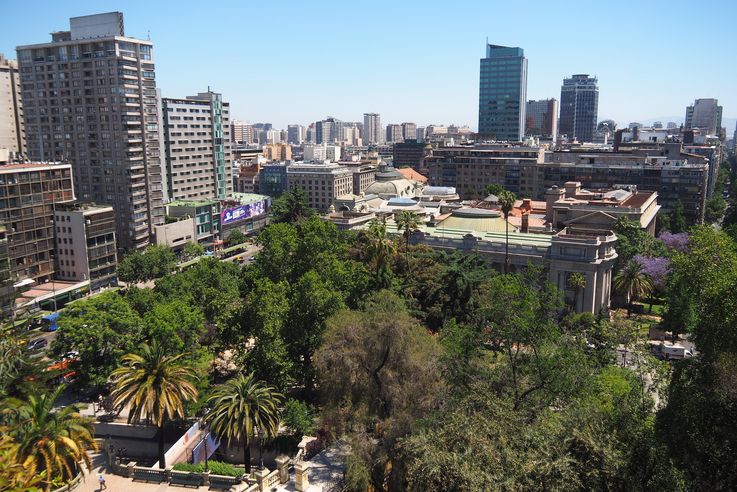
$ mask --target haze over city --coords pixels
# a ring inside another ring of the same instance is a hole
[[[132,0],[124,3],[127,35],[153,41],[157,83],[165,95],[190,94],[209,86],[231,102],[233,118],[252,122],[269,121],[281,129],[292,123],[306,124],[329,115],[348,121],[359,120],[364,112],[377,111],[385,122],[415,121],[420,125],[450,123],[477,127],[479,59],[484,56],[485,42],[523,48],[529,64],[527,99],[559,98],[562,79],[575,73],[597,75],[600,89],[599,120],[611,118],[621,126],[635,120],[647,124],[653,120],[683,122],[685,106],[697,98],[717,98],[724,109],[724,125],[731,134],[737,114],[737,63],[730,62],[737,50],[737,38],[733,34],[733,22],[737,15],[737,3],[723,0],[709,3],[709,22],[694,22],[694,15],[706,15],[690,1],[644,2],[636,5],[612,4],[608,9],[592,8],[591,2],[470,2],[459,5],[446,2],[289,2],[277,5],[269,2],[217,2],[204,9],[201,1],[159,2]],[[0,52],[14,59],[16,46],[47,39],[49,31],[64,29],[68,17],[122,9],[119,1],[41,1],[31,7],[16,1],[4,6],[6,19],[0,37]]]

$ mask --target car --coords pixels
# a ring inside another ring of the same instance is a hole
[[[48,340],[47,340],[43,338],[39,338],[37,339],[31,340],[28,344],[26,350],[31,352],[40,350],[48,346]]]

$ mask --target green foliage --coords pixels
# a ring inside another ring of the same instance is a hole
[[[707,199],[705,206],[705,212],[704,217],[705,223],[712,224],[710,223],[715,223],[721,220],[725,213],[727,208],[727,204],[723,197],[719,194],[714,193],[712,196]]]
[[[253,347],[245,353],[243,360],[243,367],[254,375],[257,380],[268,381],[280,390],[285,391],[291,379],[293,363],[287,352],[287,346],[284,340],[284,333],[287,329],[287,323],[289,312],[288,285],[284,282],[274,283],[266,277],[257,281],[255,285],[246,298],[241,317],[242,328],[241,332],[245,338],[253,338],[255,343]]]
[[[135,349],[145,339],[144,322],[119,293],[110,291],[75,303],[66,309],[58,321],[58,334],[51,347],[52,353],[59,355],[72,351],[78,351],[80,360],[75,366],[79,386],[84,387],[99,387],[105,384],[122,355]]]
[[[205,320],[202,311],[197,307],[182,300],[173,300],[155,304],[145,315],[143,321],[146,328],[146,335],[149,340],[157,340],[165,351],[170,354],[184,353],[194,354],[199,346],[199,341],[203,334]]]
[[[306,435],[312,435],[315,431],[314,413],[311,407],[306,403],[302,401],[294,399],[288,399],[284,408],[282,420],[284,425],[291,430],[293,434],[299,437]]]
[[[225,311],[228,305],[234,302],[239,296],[239,267],[231,262],[223,262],[213,258],[204,258],[191,267],[175,275],[171,275],[158,280],[154,292],[166,299],[178,299],[202,310],[207,322],[213,322],[219,314]]]
[[[227,238],[226,242],[228,246],[232,246],[242,244],[246,242],[246,235],[239,229],[233,229],[229,234]]]
[[[616,292],[625,297],[628,305],[628,316],[631,311],[632,303],[636,300],[645,298],[654,291],[654,285],[652,280],[648,275],[644,273],[642,266],[637,260],[631,259],[618,270],[615,275],[612,282],[612,286]]]
[[[272,202],[271,211],[271,223],[288,223],[293,224],[303,219],[310,218],[317,213],[308,205],[306,192],[301,188],[297,187],[289,190]]]
[[[636,255],[640,255],[648,257],[657,257],[666,256],[666,251],[664,245],[642,229],[638,222],[631,220],[623,216],[618,218],[614,225],[614,230],[618,239],[616,246],[618,257],[618,267],[627,263]]]
[[[208,460],[208,470],[210,474],[220,475],[225,476],[238,477],[242,475],[242,472],[237,468],[231,464],[215,460]],[[206,471],[204,461],[196,464],[185,462],[181,462],[172,466],[173,470],[198,473],[202,473]]]
[[[670,231],[675,234],[675,233],[686,232],[688,227],[684,213],[684,208],[682,202],[678,200],[670,214]]]
[[[142,252],[137,250],[130,253],[118,264],[118,276],[121,281],[133,283],[144,282],[163,277],[171,273],[176,265],[177,261],[176,256],[169,247],[160,245],[150,245]]]
[[[501,184],[494,183],[487,185],[484,190],[485,196],[492,195],[499,197],[504,190],[503,186],[499,185]]]
[[[205,253],[205,248],[201,244],[194,242],[187,242],[184,247],[182,252],[185,258],[195,258],[200,256]]]
[[[279,421],[278,405],[283,401],[283,396],[272,388],[259,381],[254,380],[252,375],[240,375],[215,388],[208,400],[211,409],[205,418],[212,432],[230,445],[234,440],[242,442],[244,450],[244,463],[248,474],[251,469],[249,440],[255,436],[257,430],[265,437],[275,437],[278,431]]]
[[[55,408],[61,394],[65,389],[62,385],[52,393],[29,394],[25,401],[14,399],[3,400],[0,404],[0,424],[17,446],[15,452],[18,460],[31,476],[40,474],[48,487],[56,476],[66,481],[72,479],[78,472],[78,463],[82,463],[90,469],[91,461],[87,451],[95,451],[97,447],[93,437],[94,433],[90,420],[80,415],[76,406],[68,405],[59,409]]]

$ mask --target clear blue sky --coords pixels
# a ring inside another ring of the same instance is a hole
[[[364,112],[381,112],[382,123],[414,121],[420,124],[477,124],[479,58],[483,56],[486,36],[491,43],[523,47],[528,60],[528,99],[559,97],[562,77],[575,73],[597,74],[600,88],[599,119],[611,118],[620,123],[672,117],[682,122],[687,104],[700,97],[718,97],[726,117],[737,117],[737,0],[718,0],[701,4],[681,0],[632,2],[552,1],[339,1],[159,1],[3,0],[0,51],[14,58],[14,46],[48,41],[50,31],[68,29],[68,17],[117,10],[124,11],[126,35],[153,39],[158,84],[165,96],[179,97],[206,90],[208,85],[231,102],[234,117],[254,122],[267,121],[284,128],[289,123],[308,123],[329,115],[351,121],[360,121]]]

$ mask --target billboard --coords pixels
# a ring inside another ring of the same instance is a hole
[[[257,202],[226,209],[221,212],[221,225],[227,225],[252,217],[264,214],[266,213],[266,200],[262,200]]]

